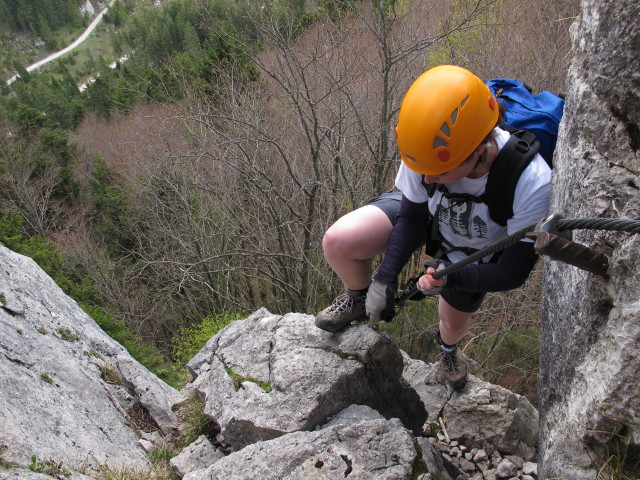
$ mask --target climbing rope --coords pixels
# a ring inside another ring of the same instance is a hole
[[[636,234],[640,233],[640,221],[636,220],[624,219],[586,218],[580,218],[566,219],[558,218],[554,220],[553,227],[559,231],[583,229],[617,231]],[[524,238],[527,233],[535,231],[539,224],[534,224],[520,230],[496,243],[476,252],[463,260],[450,265],[443,269],[436,272],[433,276],[434,279],[439,279],[483,258],[500,251],[507,247],[516,243]]]

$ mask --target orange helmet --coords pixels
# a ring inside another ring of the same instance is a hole
[[[401,157],[407,167],[421,174],[436,175],[452,170],[468,158],[495,126],[499,115],[498,103],[487,86],[476,76],[462,67],[446,65],[430,69],[417,78],[405,95],[399,113],[396,130],[397,142]]]

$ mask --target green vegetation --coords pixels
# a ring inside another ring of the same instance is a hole
[[[219,332],[223,328],[232,322],[244,318],[245,315],[238,313],[224,312],[217,314],[213,313],[205,317],[200,323],[180,328],[174,338],[172,355],[175,361],[181,364],[185,364],[199,352],[203,348],[207,341]]]
[[[109,362],[105,362],[101,364],[100,363],[99,368],[101,373],[101,377],[105,382],[114,385],[124,386],[124,382],[118,368],[115,364]]]
[[[105,332],[122,345],[135,359],[170,385],[178,388],[183,385],[186,374],[184,366],[172,362],[160,353],[154,346],[142,343],[132,330],[127,327],[124,323],[116,320],[112,315],[100,307],[89,305],[81,305],[87,314],[92,317]]]
[[[41,380],[42,380],[46,383],[51,384],[53,383],[53,381],[51,377],[48,373],[43,372],[40,376]]]
[[[70,342],[74,342],[79,340],[81,338],[80,337],[77,333],[72,331],[68,328],[64,327],[59,327],[57,330],[63,340]]]
[[[3,26],[8,27],[10,31],[31,31],[42,37],[46,41],[49,37],[50,32],[67,25],[82,26],[83,20],[75,0],[0,0],[0,16]]]
[[[153,468],[148,470],[138,469],[126,466],[118,467],[112,467],[104,466],[100,467],[98,472],[95,476],[96,480],[179,480],[179,476],[174,472],[172,468],[168,467],[162,463],[153,466]]]
[[[270,382],[258,380],[251,377],[246,376],[242,376],[238,374],[229,368],[225,367],[225,370],[229,376],[233,379],[234,388],[237,390],[240,388],[243,382],[250,382],[258,384],[266,393],[272,392],[272,388]]]
[[[203,434],[212,440],[217,432],[214,422],[208,417],[204,413],[205,404],[202,398],[198,394],[193,394],[186,400],[180,404],[173,406],[174,412],[185,426],[184,432],[184,436],[178,443],[178,447],[185,447],[193,442]]]
[[[61,476],[68,477],[72,474],[63,468],[63,462],[45,461],[39,461],[34,453],[31,457],[31,463],[29,466],[29,470],[39,473],[43,473],[50,476],[57,478]]]
[[[104,357],[97,351],[93,348],[90,348],[90,349],[87,354],[95,358],[99,359],[103,359]]]

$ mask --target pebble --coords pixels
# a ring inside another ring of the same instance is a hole
[[[499,478],[510,478],[516,476],[518,471],[518,467],[514,463],[509,460],[505,458],[498,465],[496,469],[496,473]]]
[[[537,480],[537,463],[528,461],[517,455],[502,455],[497,450],[488,454],[486,450],[481,448],[469,448],[458,441],[454,440],[447,442],[444,433],[440,432],[429,435],[432,430],[425,427],[424,431],[428,442],[439,450],[443,458],[454,466],[460,469],[465,474],[458,477],[467,480]],[[422,474],[417,480],[432,480],[435,478],[430,474]]]
[[[477,463],[488,459],[488,455],[484,449],[481,449],[477,450],[473,457],[473,461]]]
[[[465,472],[471,472],[476,470],[476,468],[475,464],[461,457],[460,462],[460,468]]]
[[[532,462],[525,462],[522,468],[523,472],[524,475],[531,476],[537,476],[538,471],[537,466],[537,464]]]

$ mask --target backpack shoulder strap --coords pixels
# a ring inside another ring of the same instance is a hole
[[[491,219],[500,225],[506,226],[507,220],[513,216],[513,205],[516,186],[521,175],[539,150],[539,144],[534,134],[526,130],[517,130],[512,134],[495,159],[490,169],[484,195],[484,201],[488,206]]]

